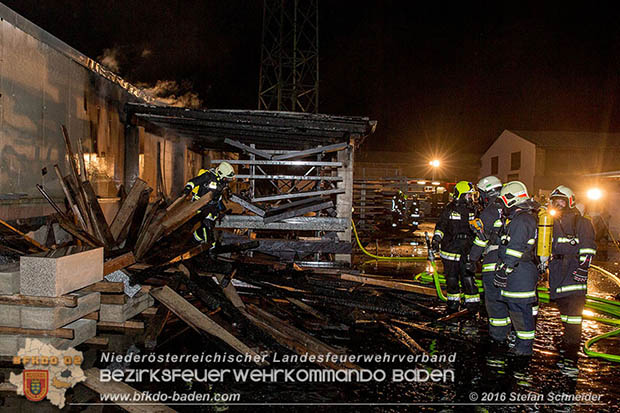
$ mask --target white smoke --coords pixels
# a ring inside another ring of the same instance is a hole
[[[103,54],[96,59],[104,66],[108,69],[118,74],[120,71],[120,62],[119,64],[120,49],[116,47],[112,48],[108,48],[104,49]]]
[[[141,87],[146,93],[161,103],[169,106],[184,107],[195,109],[202,107],[202,102],[197,93],[191,90],[191,85],[186,82],[180,84],[172,80],[158,80],[155,85],[151,86],[147,84],[142,84],[138,83],[137,86]]]

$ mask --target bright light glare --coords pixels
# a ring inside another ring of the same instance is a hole
[[[434,181],[433,180],[432,185],[440,185],[440,182],[436,181]]]
[[[426,181],[417,181],[417,184],[421,185],[425,185],[426,183]]]
[[[583,309],[582,315],[586,316],[590,316],[591,317],[595,316],[595,312],[594,314],[592,311],[585,309],[584,311]]]
[[[440,166],[441,163],[440,162],[438,159],[434,159],[429,162],[429,165],[436,168]]]
[[[587,191],[587,197],[591,200],[599,200],[602,196],[602,191],[598,188],[592,188]]]
[[[548,210],[550,215],[553,216],[555,216],[557,213],[558,212],[554,209],[551,208]]]

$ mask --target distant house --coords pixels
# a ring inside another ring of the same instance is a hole
[[[620,180],[614,179],[620,172],[620,133],[601,133],[550,131],[518,131],[504,130],[482,156],[479,176],[495,175],[504,181],[519,180],[525,183],[531,196],[548,196],[551,190],[561,184],[571,187],[576,193],[577,201],[583,203],[591,214],[603,214],[609,217],[609,226],[617,233],[620,229]],[[588,200],[587,191],[594,186],[603,189],[604,197],[598,201]]]
[[[479,176],[495,175],[504,181],[519,180],[525,183],[532,195],[545,194],[560,184],[572,186],[575,191],[585,190],[594,184],[592,176],[584,176],[605,171],[620,170],[620,134],[553,131],[516,131],[504,130],[482,156]]]

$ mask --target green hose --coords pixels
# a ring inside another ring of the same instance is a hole
[[[611,315],[617,319],[599,317],[588,315],[582,316],[586,319],[610,325],[620,326],[620,302],[606,299],[589,295],[586,295],[586,303],[585,308],[596,312]],[[600,358],[614,362],[620,362],[620,355],[597,352],[591,349],[592,345],[601,340],[611,337],[620,335],[620,328],[609,332],[598,335],[587,340],[584,346],[584,352],[587,356]],[[416,275],[414,279],[427,283],[434,283],[438,293],[441,291],[441,285],[445,283],[445,277],[438,273],[433,262],[433,274],[423,272]],[[537,288],[538,290],[538,297],[541,302],[549,302],[550,297],[547,287],[541,286]],[[617,278],[612,274],[605,270],[599,267],[593,268],[610,278]],[[481,292],[483,291],[482,282],[476,279],[476,284]]]
[[[353,231],[358,245],[364,254],[378,260],[393,261],[422,261],[428,259],[425,257],[393,257],[381,256],[375,255],[367,251],[362,245],[359,238],[354,221],[351,220]]]

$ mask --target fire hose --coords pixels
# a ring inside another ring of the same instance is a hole
[[[582,316],[587,319],[609,325],[620,327],[620,306],[620,302],[597,297],[586,294],[586,302],[585,309],[612,316],[613,318],[598,317],[594,315],[586,314]],[[587,356],[600,358],[614,362],[620,362],[620,355],[597,352],[591,349],[592,345],[601,340],[615,336],[620,335],[620,328],[589,338],[584,345],[584,352]],[[432,274],[425,272],[416,275],[415,279],[428,283],[434,282],[439,296],[441,289],[441,285],[445,285],[445,277],[438,274],[435,266]],[[591,268],[599,272],[615,282],[620,286],[620,279],[605,269],[592,265]],[[547,287],[540,286],[538,289],[538,297],[541,302],[549,302],[549,293]],[[481,293],[483,291],[482,280],[476,280],[476,285]]]
[[[359,238],[354,221],[351,219],[352,227],[358,246],[364,254],[377,260],[390,261],[422,261],[428,259],[425,257],[397,257],[379,256],[371,253],[366,250],[362,245]]]

